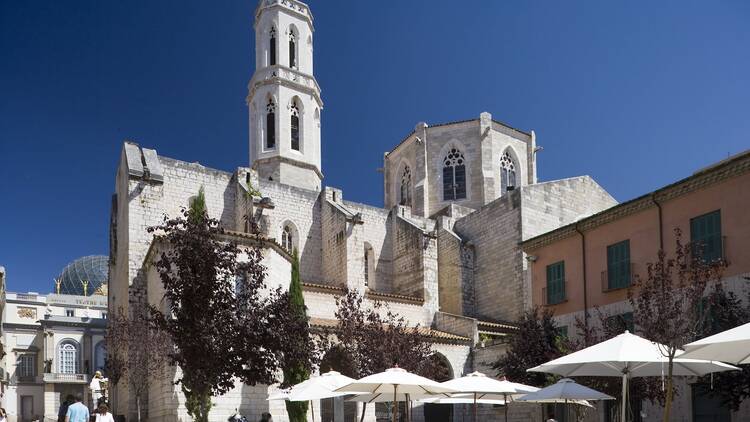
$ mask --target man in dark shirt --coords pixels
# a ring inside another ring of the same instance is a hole
[[[70,395],[67,395],[64,402],[60,405],[58,413],[58,422],[65,422],[65,418],[67,413],[68,407],[73,403],[74,399],[73,395],[68,394]]]

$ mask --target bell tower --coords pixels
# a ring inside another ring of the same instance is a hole
[[[261,0],[255,12],[254,26],[255,32],[255,70],[248,87],[250,161],[261,179],[277,181],[289,185],[311,190],[320,190],[323,176],[321,172],[320,115],[322,104],[319,86],[313,75],[313,18],[307,4],[294,0]]]

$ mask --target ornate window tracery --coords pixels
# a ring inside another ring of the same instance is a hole
[[[291,226],[285,225],[282,231],[282,243],[281,241],[282,246],[287,252],[292,253],[293,251],[293,232]]]
[[[411,189],[411,175],[410,166],[406,165],[402,174],[400,188],[400,192],[399,205],[412,206]]]
[[[71,341],[63,341],[59,347],[59,365],[58,372],[65,374],[73,374],[78,373],[78,346]]]
[[[276,105],[271,97],[269,99],[266,108],[266,148],[271,149],[275,148],[275,117]]]
[[[464,154],[457,148],[452,148],[445,157],[443,161],[443,200],[458,200],[466,198],[466,168]]]
[[[501,174],[501,195],[504,194],[508,191],[508,187],[515,188],[516,186],[516,167],[514,162],[508,151],[505,151],[502,156],[500,160]]]

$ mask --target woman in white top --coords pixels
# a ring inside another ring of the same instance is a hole
[[[99,405],[99,406],[96,413],[96,418],[95,422],[114,422],[113,416],[112,415],[109,411],[108,406],[103,403]]]
[[[7,417],[6,412],[4,408],[0,408],[0,422],[5,422],[7,421]]]

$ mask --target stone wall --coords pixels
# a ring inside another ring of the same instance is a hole
[[[509,321],[516,320],[523,310],[522,259],[522,253],[517,243],[521,240],[521,207],[519,192],[515,191],[498,199],[456,222],[453,230],[465,241],[470,242],[474,250],[474,270],[473,274],[476,314],[472,316],[488,319]]]

